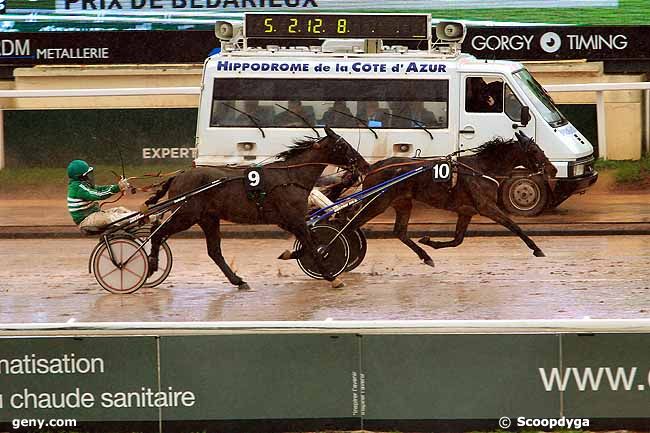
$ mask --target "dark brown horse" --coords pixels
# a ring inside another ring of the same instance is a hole
[[[517,132],[517,140],[494,139],[473,150],[474,155],[458,157],[454,168],[457,172],[456,184],[433,182],[431,170],[427,170],[392,187],[370,204],[348,229],[350,231],[356,229],[392,206],[396,213],[394,233],[401,241],[414,251],[425,264],[433,266],[434,262],[426,252],[408,237],[407,230],[412,208],[412,201],[416,200],[437,208],[449,210],[457,213],[458,217],[454,239],[450,241],[433,241],[427,236],[418,241],[435,249],[458,246],[462,243],[469,224],[473,216],[477,214],[487,217],[500,224],[519,236],[537,257],[543,257],[544,253],[497,205],[499,186],[496,177],[507,176],[518,166],[523,166],[537,175],[553,178],[557,170],[534,141],[524,134]],[[401,158],[390,158],[373,164],[363,183],[363,189],[369,188],[421,166],[431,166],[435,161],[423,159]],[[354,214],[356,209],[352,208],[347,215]]]
[[[160,190],[147,201],[146,205],[155,204],[168,190],[170,198],[178,197],[191,190],[221,178],[230,179],[223,184],[186,201],[178,212],[152,236],[152,246],[149,259],[151,272],[156,271],[160,244],[165,239],[196,224],[202,228],[206,238],[208,253],[231,283],[243,290],[249,289],[248,284],[229,267],[221,253],[220,220],[249,224],[275,224],[293,234],[314,256],[318,256],[305,222],[308,204],[308,196],[327,165],[334,165],[365,174],[369,165],[353,147],[329,128],[325,128],[326,136],[318,139],[306,139],[295,144],[277,156],[281,160],[256,168],[257,175],[250,176],[250,167],[200,167],[185,172],[167,181]],[[343,283],[329,275],[328,278],[334,287],[340,287]],[[263,189],[251,190],[252,185],[264,185]],[[322,265],[324,276],[328,274]],[[253,181],[247,188],[246,182]]]

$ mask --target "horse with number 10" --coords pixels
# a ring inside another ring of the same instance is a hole
[[[420,243],[436,249],[459,246],[462,242],[472,217],[478,214],[489,218],[518,235],[537,257],[543,257],[544,253],[498,205],[499,183],[497,179],[509,175],[516,167],[523,166],[531,172],[530,176],[540,176],[552,180],[557,170],[533,139],[520,132],[515,132],[516,139],[507,140],[496,138],[474,149],[468,149],[473,155],[458,157],[455,161],[447,157],[423,158],[388,158],[372,165],[362,183],[362,191],[354,194],[349,198],[357,197],[366,202],[355,204],[336,214],[335,226],[344,227],[342,234],[351,242],[350,250],[354,252],[349,265],[339,268],[339,272],[350,271],[360,264],[365,254],[365,239],[359,228],[392,206],[396,213],[394,235],[416,253],[425,264],[434,266],[433,260],[426,251],[408,237],[407,230],[414,199],[435,208],[445,209],[458,214],[454,239],[450,241],[433,241],[427,236],[420,239]],[[347,180],[331,188],[327,195],[331,200],[335,200],[348,188],[356,183],[356,176],[347,176]],[[313,263],[301,263],[303,252],[299,249],[283,257],[299,260],[302,268],[310,268],[308,274],[316,279],[320,277]],[[440,177],[450,179],[444,183],[435,180]],[[455,182],[448,171],[450,166],[454,172]],[[351,200],[345,198],[336,202],[342,204]],[[320,211],[313,214],[317,218]]]

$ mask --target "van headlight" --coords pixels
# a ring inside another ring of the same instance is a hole
[[[593,172],[594,157],[588,157],[569,163],[568,166],[568,177],[579,177]]]
[[[585,170],[585,165],[583,164],[581,164],[574,167],[574,171],[573,175],[577,177],[577,176],[581,176],[584,174]]]

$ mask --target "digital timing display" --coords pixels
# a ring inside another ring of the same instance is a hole
[[[426,14],[416,15],[329,14],[245,14],[245,37],[250,38],[353,38],[384,39],[428,39],[429,18]]]

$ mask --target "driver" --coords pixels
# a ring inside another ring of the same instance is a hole
[[[67,199],[68,209],[73,220],[83,232],[97,231],[107,225],[128,215],[134,214],[134,212],[124,207],[118,207],[102,210],[97,201],[107,199],[117,193],[128,190],[130,186],[127,180],[123,178],[116,184],[103,186],[94,185],[93,167],[83,160],[74,160],[69,163],[67,170],[69,181]]]

